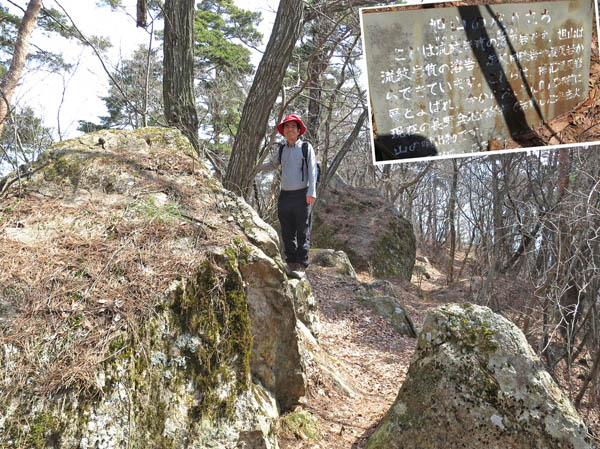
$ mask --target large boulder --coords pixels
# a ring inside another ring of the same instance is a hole
[[[12,448],[212,447],[278,448],[276,433],[279,412],[291,410],[305,393],[306,381],[299,345],[292,289],[283,270],[276,234],[244,201],[223,188],[203,164],[194,159],[189,142],[176,130],[148,128],[129,132],[103,131],[58,144],[45,154],[27,179],[21,179],[19,195],[8,194],[1,199],[0,244],[0,330],[0,447]]]
[[[394,403],[366,445],[368,449],[401,448],[405,449],[458,448],[482,449],[503,448],[524,449],[592,449],[585,426],[574,408],[543,367],[521,331],[511,322],[487,308],[468,304],[449,304],[430,312],[425,321],[407,377]]]
[[[320,198],[320,202],[314,213],[314,221],[311,236],[313,247],[328,248],[344,251],[356,270],[370,270],[375,277],[381,278],[397,276],[410,280],[416,256],[416,239],[410,222],[396,212],[375,189],[369,189],[353,187],[343,183],[339,177],[335,177],[329,190]]]

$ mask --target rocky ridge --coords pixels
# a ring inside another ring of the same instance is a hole
[[[0,201],[0,240],[6,252],[0,256],[0,443],[7,447],[154,447],[278,448],[279,414],[310,403],[305,396],[341,395],[357,403],[374,392],[364,392],[360,376],[346,373],[338,353],[342,342],[323,334],[317,303],[326,304],[325,326],[343,326],[349,310],[362,309],[354,330],[361,332],[372,319],[379,333],[370,344],[372,353],[384,337],[392,343],[381,350],[381,360],[390,360],[392,346],[407,339],[370,311],[358,298],[390,301],[393,317],[404,303],[391,284],[381,281],[357,284],[355,271],[341,254],[327,250],[326,264],[343,277],[337,284],[352,291],[349,301],[331,303],[321,291],[315,299],[307,279],[289,281],[283,272],[276,235],[243,201],[224,190],[203,165],[193,160],[189,146],[177,131],[150,129],[129,132],[100,132],[58,145],[48,153],[17,196],[8,196]],[[510,351],[524,343],[507,323],[474,306],[449,306],[431,314],[420,337],[409,375],[395,404],[369,442],[369,447],[435,447],[440,438],[458,447],[465,442],[451,433],[462,426],[441,423],[451,409],[462,419],[470,416],[471,402],[490,406],[474,418],[472,437],[485,441],[498,437],[512,444],[511,438],[563,447],[587,448],[578,417],[540,369],[522,379],[497,360],[535,369],[536,361],[519,363],[532,349],[516,349],[517,356],[488,358],[507,332]],[[400,444],[398,430],[419,402],[407,399],[433,387],[431,414],[413,412],[428,422],[414,424],[413,429],[433,424],[440,433],[423,442],[418,435]],[[547,435],[534,435],[532,429],[539,423],[525,405],[518,415],[531,424],[513,423],[509,415],[519,401],[511,390],[514,382],[539,394],[531,399],[550,422]],[[451,387],[457,379],[442,369],[438,375],[427,375],[447,358],[455,371],[474,370],[465,391]],[[352,364],[359,373],[373,370],[369,354],[359,355]],[[321,384],[306,385],[305,364],[317,377]],[[422,389],[416,380],[422,377],[433,382]],[[312,415],[304,409],[286,416]],[[457,395],[446,402],[444,394],[454,391]],[[340,256],[341,263],[329,261],[331,255]],[[336,422],[342,409],[332,410]]]
[[[290,410],[305,393],[305,374],[299,350],[293,301],[295,292],[284,273],[275,233],[246,203],[221,187],[205,166],[194,160],[190,146],[177,130],[147,128],[135,131],[103,131],[55,145],[40,161],[29,179],[23,181],[18,195],[8,195],[1,200],[0,242],[5,251],[0,260],[0,347],[0,444],[4,447],[100,448],[127,447],[216,447],[278,448],[276,430],[279,413]]]

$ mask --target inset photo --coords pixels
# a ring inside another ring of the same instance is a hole
[[[364,55],[367,73],[372,131],[373,163],[397,162],[473,155],[490,151],[511,151],[565,145],[570,147],[600,141],[600,60],[598,50],[597,2],[588,0],[513,3],[493,2],[456,6],[452,3],[360,8]]]

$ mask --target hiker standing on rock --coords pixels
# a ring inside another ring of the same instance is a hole
[[[312,146],[309,142],[304,142],[299,138],[307,130],[299,116],[293,115],[287,115],[277,127],[278,132],[285,137],[287,142],[279,145],[279,149],[272,159],[261,166],[260,171],[274,170],[281,164],[281,173],[280,194],[278,200],[278,218],[280,223],[287,266],[287,273],[292,277],[300,278],[308,265],[312,206],[316,199],[317,171],[317,160]]]

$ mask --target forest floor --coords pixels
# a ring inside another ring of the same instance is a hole
[[[308,270],[307,275],[320,310],[321,327],[318,341],[323,353],[319,362],[309,357],[307,363],[308,390],[305,401],[300,408],[314,417],[314,423],[307,419],[295,422],[292,426],[282,426],[280,445],[282,449],[361,449],[394,401],[404,381],[416,344],[416,339],[400,336],[391,325],[354,300],[359,283],[375,280],[367,273],[358,273],[358,282],[337,275],[333,269],[313,267]],[[474,296],[474,279],[466,268],[461,279],[448,287],[446,280],[447,253],[439,248],[421,248],[417,264],[424,268],[431,278],[417,280],[413,277],[412,283],[401,280],[389,280],[394,284],[397,295],[419,331],[429,310],[445,303],[479,302]],[[556,118],[547,126],[542,125],[533,131],[548,145],[600,140],[600,58],[598,54],[598,39],[594,23],[588,99],[573,110]],[[528,290],[525,284],[512,278],[493,282],[493,304],[484,304],[500,310],[508,318],[519,324],[523,317],[523,303]],[[564,363],[560,364],[554,374],[564,392],[573,400],[580,388],[583,376],[590,367],[590,354],[579,358],[568,372]],[[600,438],[600,401],[591,401],[589,388],[578,411],[593,434]],[[506,146],[498,149],[519,147],[516,142],[508,141]],[[460,267],[464,255],[459,253],[455,265]],[[500,3],[500,0],[489,0],[484,3]],[[480,1],[476,0],[460,4],[474,4]],[[596,446],[600,449],[600,440],[596,439]],[[322,360],[326,360],[327,367],[323,368]],[[535,346],[533,336],[529,341]]]
[[[359,282],[371,282],[375,280],[367,273],[358,273],[358,282],[342,277],[332,269],[321,267],[310,267],[307,275],[319,307],[321,326],[318,340],[321,356],[307,358],[308,389],[304,402],[297,410],[305,417],[287,425],[283,424],[279,442],[282,449],[362,449],[379,422],[393,403],[405,379],[416,344],[416,339],[399,335],[393,327],[354,300]],[[396,294],[410,316],[418,332],[422,327],[428,311],[444,303],[453,302],[476,302],[470,287],[472,280],[466,277],[450,286],[446,285],[444,252],[433,248],[417,256],[417,264],[424,268],[430,278],[418,280],[413,276],[412,283],[402,280],[393,280]],[[508,317],[518,317],[516,308],[511,308],[511,297],[523,298],[522,288],[511,279],[495,291],[504,292],[505,298],[496,298]],[[591,405],[587,393],[579,412],[594,435],[600,436],[600,404]],[[568,378],[564,372],[555,373],[563,390],[573,398],[577,393],[577,373],[572,371]],[[457,254],[456,267],[460,267],[461,255]],[[304,338],[303,345],[313,347]]]

